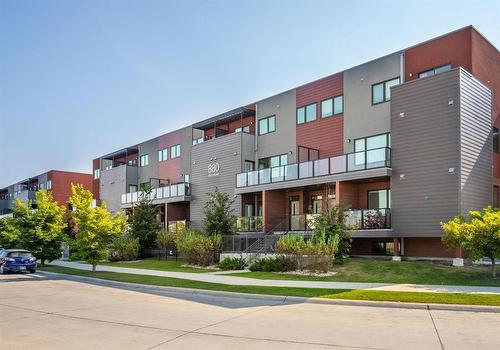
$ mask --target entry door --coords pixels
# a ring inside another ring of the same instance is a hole
[[[290,222],[290,228],[292,231],[296,230],[300,230],[300,208],[299,210],[300,205],[300,201],[291,198],[289,202]]]

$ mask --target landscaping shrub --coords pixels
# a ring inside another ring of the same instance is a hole
[[[271,257],[261,258],[255,259],[249,267],[250,271],[276,272],[282,272],[287,271],[287,267],[290,265],[286,260],[286,258],[282,256],[277,256],[275,257]]]
[[[222,241],[221,235],[216,234],[214,235],[206,235],[194,229],[190,228],[180,232],[176,235],[175,242],[178,250],[183,256],[189,264],[205,266],[216,264],[218,259]]]
[[[219,264],[219,268],[223,270],[241,270],[245,268],[247,264],[246,263],[245,259],[242,257],[235,257],[231,258],[227,258],[220,262]]]
[[[136,260],[138,256],[139,250],[139,238],[134,238],[128,234],[123,235],[118,237],[113,240],[110,246],[108,258],[111,261],[129,261]]]
[[[159,258],[162,254],[166,260],[167,257],[167,253],[169,249],[173,250],[177,250],[176,243],[176,232],[170,232],[164,229],[162,229],[158,234],[156,240],[156,244],[159,250]]]

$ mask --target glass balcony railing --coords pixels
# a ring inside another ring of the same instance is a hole
[[[364,230],[367,229],[387,229],[391,227],[391,220],[390,209],[386,208],[379,209],[350,210],[348,210],[345,213],[347,226],[352,229]]]
[[[148,196],[147,199],[152,200],[161,199],[165,199],[182,196],[186,196],[190,195],[190,190],[189,183],[180,183],[172,185],[152,189],[149,195],[143,191],[139,191],[127,193],[121,195],[121,204],[131,204],[143,200],[144,196]]]
[[[236,223],[236,231],[239,232],[260,232],[263,230],[262,221],[262,216],[252,216],[250,217],[238,217]]]
[[[282,166],[241,173],[236,175],[236,184],[237,188],[249,187],[250,186],[303,179],[328,175],[332,175],[391,166],[390,156],[391,152],[390,148],[386,147],[346,154],[339,156],[286,165]]]

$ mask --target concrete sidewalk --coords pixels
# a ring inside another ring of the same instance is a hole
[[[281,287],[314,288],[337,289],[354,289],[375,290],[417,292],[463,293],[479,293],[500,294],[500,287],[461,286],[441,285],[392,284],[384,283],[341,282],[284,280],[269,280],[203,273],[174,272],[144,269],[97,265],[97,271],[103,271],[142,275],[177,278],[182,279],[230,285]],[[91,265],[82,263],[56,260],[50,264],[54,265],[83,270],[91,270]]]

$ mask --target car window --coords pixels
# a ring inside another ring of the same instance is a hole
[[[28,252],[10,252],[9,256],[11,257],[15,257],[28,258],[32,256],[32,254]]]

